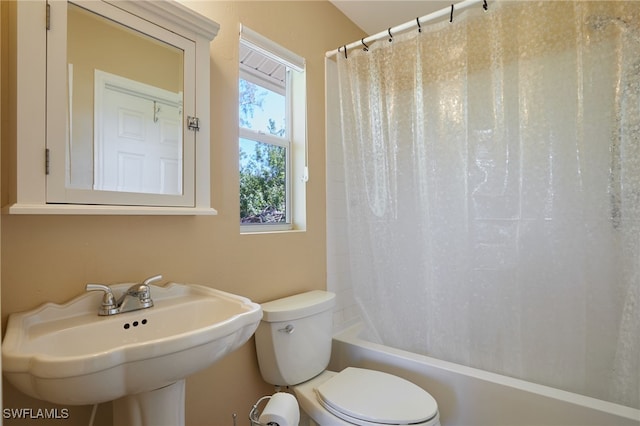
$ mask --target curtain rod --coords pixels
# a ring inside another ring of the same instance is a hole
[[[388,37],[391,34],[397,34],[418,27],[418,24],[429,22],[452,13],[451,7],[453,7],[454,12],[462,10],[482,2],[484,0],[465,0],[442,9],[389,29],[367,37],[361,40],[356,41],[346,45],[347,50],[357,47],[363,47],[363,45]],[[326,57],[330,58],[336,55],[340,52],[344,52],[345,46],[341,46],[337,49],[326,52]]]

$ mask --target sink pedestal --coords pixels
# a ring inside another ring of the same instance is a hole
[[[120,426],[185,426],[185,380],[183,379],[170,385],[152,391],[126,396],[113,401],[113,424]]]

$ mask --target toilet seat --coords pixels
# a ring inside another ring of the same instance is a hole
[[[433,397],[417,385],[396,376],[378,371],[349,367],[319,385],[315,390],[319,402],[328,411],[337,417],[352,424],[365,426],[424,424],[438,415],[437,404]]]

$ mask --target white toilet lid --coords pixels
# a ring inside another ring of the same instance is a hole
[[[374,424],[413,424],[425,422],[437,415],[437,404],[434,398],[424,390],[416,385],[399,377],[378,371],[349,367],[317,387],[316,392],[321,403],[335,415],[353,423],[365,425]]]

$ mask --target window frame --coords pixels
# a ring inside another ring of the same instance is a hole
[[[285,164],[285,222],[256,224],[240,223],[240,232],[243,234],[281,231],[304,230],[306,226],[305,197],[305,189],[307,177],[306,98],[306,83],[300,91],[300,83],[295,84],[293,73],[300,73],[299,78],[306,82],[305,63],[304,59],[247,28],[243,26],[240,32],[240,43],[280,63],[286,67],[285,81],[284,88],[262,77],[260,73],[243,64],[239,63],[238,86],[241,79],[268,90],[285,95],[285,136],[281,137],[262,131],[242,127],[238,118],[238,145],[242,139],[284,147],[286,151]],[[302,101],[304,105],[304,113],[298,115],[296,124],[293,110],[295,106],[299,107]],[[303,167],[300,167],[300,155],[294,155],[294,150],[298,152],[303,151]],[[298,87],[298,91],[303,93],[296,93],[293,87]],[[302,183],[302,187],[297,184],[298,180]],[[301,124],[304,131],[300,134]]]

